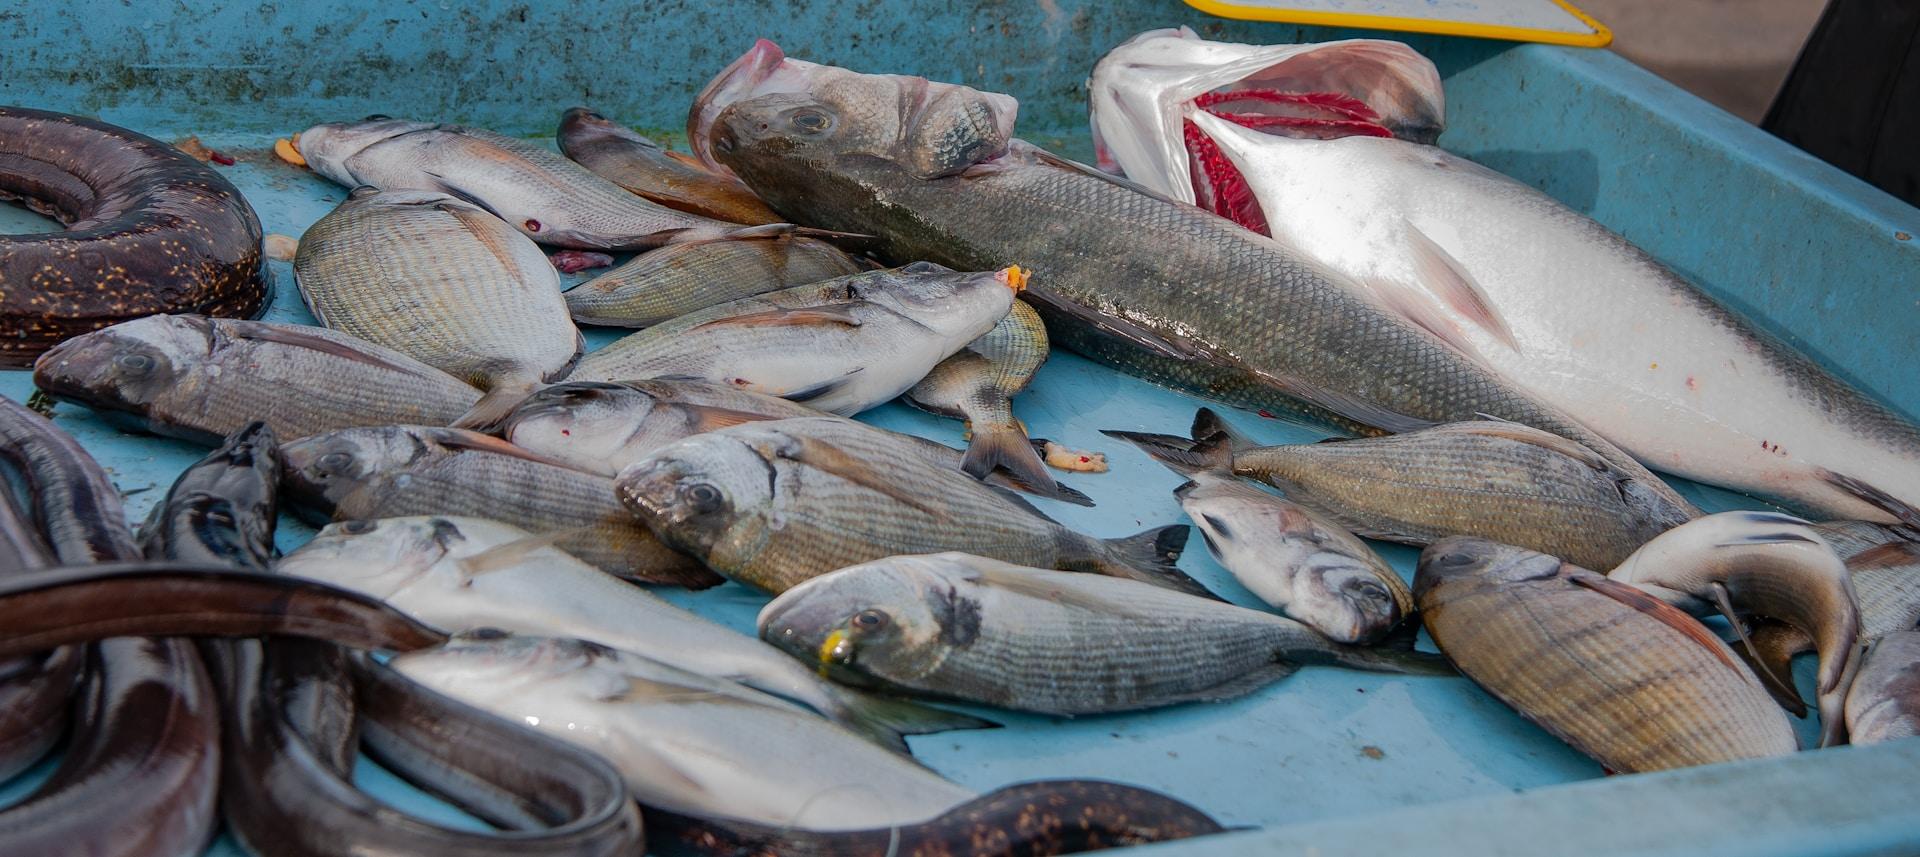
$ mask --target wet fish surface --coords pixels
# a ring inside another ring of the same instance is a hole
[[[569,369],[582,351],[583,341],[568,316],[557,273],[537,246],[480,207],[438,192],[381,191],[362,188],[305,232],[293,266],[306,304],[325,326],[409,355],[488,392],[460,425],[479,425],[497,418],[542,382],[555,380]]]
[[[586,356],[569,377],[574,380],[618,381],[668,377],[704,380],[792,399],[827,412],[848,416],[889,401],[913,386],[941,361],[992,328],[1010,310],[1014,288],[1006,273],[964,273],[917,262],[899,269],[871,272],[737,300],[692,313],[632,334]]]
[[[1184,525],[1155,528],[1125,539],[1100,540],[1059,524],[1008,492],[901,452],[902,441],[829,417],[752,423],[696,435],[662,449],[626,468],[615,482],[621,501],[665,542],[698,558],[728,578],[776,594],[818,574],[888,556],[957,550],[1062,569],[1131,578],[1193,594],[1208,594],[1174,565],[1189,534]]]
[[[1872,642],[1864,654],[1861,668],[1853,680],[1846,701],[1846,725],[1850,743],[1863,745],[1920,735],[1920,630],[1903,630],[1889,633]]]
[[[904,401],[929,412],[965,420],[971,435],[962,470],[981,478],[1000,466],[1028,481],[1043,485],[1051,477],[1023,426],[1012,413],[1011,398],[1025,390],[1049,355],[1049,341],[1041,317],[1025,302],[1015,301],[1010,312],[985,334],[945,360],[904,394]]]
[[[565,532],[555,545],[605,571],[635,580],[703,588],[722,581],[694,560],[666,547],[627,513],[616,499],[612,480],[549,460],[492,437],[456,429],[392,426],[343,430],[298,441],[284,446],[286,489],[293,503],[334,521],[418,515],[463,515],[505,517],[542,534]]]
[[[695,159],[680,154],[586,107],[573,107],[564,112],[556,136],[559,149],[569,159],[633,193],[664,206],[718,220],[751,225],[777,223],[782,219],[741,183],[730,176],[708,170]]]
[[[275,435],[264,422],[254,422],[234,433],[217,449],[184,471],[140,528],[139,541],[143,554],[150,559],[222,564],[255,571],[267,571],[276,553],[274,541],[278,518],[281,465]]]
[[[755,230],[741,230],[725,238],[679,243],[643,253],[622,265],[568,290],[564,296],[573,318],[580,323],[618,327],[644,328],[724,303],[797,286],[855,274],[864,268],[849,255],[821,239],[795,234],[792,228],[783,225]]]
[[[1030,568],[961,553],[894,557],[847,568],[795,586],[762,609],[758,623],[763,639],[834,673],[908,692],[1050,714],[1067,715],[1134,710],[1187,702],[1231,700],[1289,675],[1305,662],[1391,672],[1445,672],[1431,656],[1345,646],[1294,620],[1127,580]]]
[[[1614,772],[1642,772],[1793,753],[1798,749],[1793,729],[1756,677],[1720,639],[1689,615],[1639,590],[1548,555],[1469,537],[1450,537],[1423,550],[1413,589],[1425,626],[1442,652],[1468,677],[1523,716]]]

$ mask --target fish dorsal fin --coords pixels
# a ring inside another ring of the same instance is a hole
[[[689,404],[677,404],[688,415],[690,425],[699,432],[705,432],[747,423],[772,420],[780,417],[742,411],[716,406]]]
[[[690,327],[689,331],[724,326],[763,327],[839,325],[858,328],[863,323],[854,312],[854,308],[868,305],[864,300],[796,309],[772,309],[712,320]]]
[[[1684,612],[1635,587],[1589,571],[1581,570],[1567,576],[1572,584],[1587,588],[1659,621],[1677,631],[1684,637],[1708,649],[1720,661],[1743,675],[1752,676],[1751,672],[1741,667],[1731,654],[1724,642],[1698,621]]]
[[[1416,289],[1382,277],[1367,276],[1358,278],[1365,290],[1376,298],[1382,306],[1408,323],[1430,334],[1452,349],[1473,360],[1479,361],[1485,358],[1465,338],[1458,327],[1445,317],[1429,299],[1427,294]]]
[[[778,455],[876,492],[940,520],[948,519],[948,514],[936,504],[929,503],[905,490],[897,478],[873,468],[859,458],[832,444],[815,438],[790,436],[792,443],[779,449]]]
[[[1867,548],[1845,559],[1845,563],[1849,570],[1856,572],[1863,570],[1893,568],[1920,563],[1920,544],[1903,541],[1896,541]]]
[[[532,462],[554,466],[585,473],[592,471],[581,471],[574,465],[527,450],[497,437],[463,429],[435,428],[425,433],[428,439],[442,447],[454,451],[475,451],[509,456]]]
[[[1521,349],[1510,328],[1485,293],[1462,264],[1424,232],[1410,222],[1403,221],[1417,274],[1425,291],[1441,304],[1451,308],[1503,344],[1517,352]]]
[[[379,354],[319,335],[313,332],[322,329],[299,326],[282,326],[261,322],[242,320],[224,320],[213,329],[226,328],[226,333],[236,338],[261,342],[267,342],[316,351],[366,365],[421,377],[442,376],[454,381],[450,376],[424,364],[396,361]]]
[[[1586,446],[1553,433],[1514,422],[1503,420],[1488,420],[1453,424],[1449,427],[1457,431],[1525,443],[1545,449],[1575,460],[1598,472],[1610,472],[1614,469],[1606,460]]]
[[[470,578],[514,567],[539,550],[549,548],[561,541],[590,532],[594,527],[590,525],[564,529],[541,535],[530,535],[499,544],[457,560],[455,564],[465,577]]]

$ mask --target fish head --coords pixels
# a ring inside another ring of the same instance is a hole
[[[410,466],[430,452],[430,448],[420,436],[406,427],[383,426],[344,429],[295,441],[282,448],[284,487],[294,501],[328,509],[353,491],[377,479],[403,477]]]
[[[1529,550],[1475,537],[1458,536],[1440,539],[1424,549],[1418,561],[1413,590],[1416,600],[1424,611],[1442,588],[1465,590],[1488,589],[1559,576],[1566,564],[1559,558]]]
[[[603,382],[569,382],[542,389],[519,404],[501,424],[501,434],[511,443],[571,461],[608,461],[624,451],[649,450],[686,435],[665,431],[659,418],[660,404],[652,394],[623,384]],[[644,441],[658,434],[667,435],[650,444]]]
[[[34,364],[34,385],[55,398],[82,403],[92,408],[148,415],[154,401],[164,394],[183,389],[195,368],[210,360],[216,348],[216,336],[210,321],[204,317],[188,315],[156,315],[129,321],[63,341],[42,355]]]
[[[281,466],[278,443],[267,423],[256,421],[234,432],[215,450],[181,475],[141,530],[143,539],[158,537],[169,540],[170,556],[180,559],[204,559],[263,569],[273,562]],[[193,550],[198,556],[187,555],[183,550]]]
[[[993,328],[1011,309],[1017,287],[1005,272],[956,272],[935,263],[923,261],[850,279],[847,286],[849,295],[874,302],[918,323],[958,346],[972,341]]]
[[[574,639],[514,635],[500,630],[483,628],[464,632],[437,647],[396,655],[388,664],[407,677],[437,691],[468,701],[490,698],[528,702],[527,694],[547,696],[573,689],[555,683],[573,681],[594,673],[596,663],[616,657],[612,650],[597,644]]]
[[[970,587],[964,580],[943,573],[943,555],[893,557],[848,567],[804,582],[783,593],[761,611],[756,624],[763,640],[828,673],[909,684],[939,668],[949,653],[978,637],[980,618],[979,603],[965,594]]]
[[[367,177],[357,173],[350,159],[378,143],[407,134],[437,127],[433,124],[375,115],[359,121],[316,124],[296,136],[297,149],[312,170],[342,185],[353,187],[368,183]]]
[[[443,517],[415,516],[370,520],[347,520],[326,525],[307,543],[281,559],[274,567],[276,572],[327,582],[386,599],[431,569],[467,539],[457,522]]]
[[[667,446],[625,468],[616,478],[617,497],[668,545],[709,562],[741,524],[772,515],[776,482],[781,478],[775,464],[741,439],[724,432],[695,435]]]
[[[1007,152],[1019,103],[1011,96],[908,76],[867,74],[788,58],[773,42],[762,40],[708,84],[695,102],[689,121],[688,136],[697,156],[715,169],[733,170],[752,187],[761,188],[772,174],[821,169],[849,158],[889,162],[922,180],[952,175]]]
[[[1321,551],[1310,557],[1285,609],[1286,615],[1313,626],[1342,643],[1364,644],[1378,639],[1413,611],[1412,596],[1393,571],[1367,559],[1335,551]]]

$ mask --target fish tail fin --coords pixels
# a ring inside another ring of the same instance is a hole
[[[1232,473],[1232,449],[1224,439],[1215,436],[1197,444],[1177,436],[1103,429],[1102,434],[1128,442],[1177,473],[1188,476],[1202,472]]]
[[[500,385],[487,390],[468,412],[451,424],[451,428],[490,431],[506,420],[518,405],[542,386],[537,383],[528,383]]]
[[[1019,480],[1044,492],[1056,483],[1027,435],[1025,428],[1016,420],[1010,418],[988,422],[976,421],[972,424],[972,437],[961,463],[961,470],[977,478],[983,479],[998,467],[1004,468]]]
[[[1257,443],[1234,428],[1212,408],[1201,407],[1197,410],[1190,430],[1193,441],[1197,443],[1221,437],[1230,453],[1257,447]]]
[[[1190,537],[1190,527],[1184,523],[1151,529],[1129,537],[1103,541],[1104,554],[1096,569],[1099,573],[1134,580],[1189,594],[1216,600],[1223,600],[1178,568],[1176,564]]]
[[[1886,513],[1902,524],[1912,527],[1920,527],[1920,509],[1890,494],[1863,480],[1821,468],[1818,473],[1824,481],[1845,493]]]
[[[833,692],[837,710],[831,713],[834,720],[881,745],[905,755],[911,755],[903,736],[938,733],[947,731],[1000,728],[1001,723],[908,700],[889,698],[834,685]]]

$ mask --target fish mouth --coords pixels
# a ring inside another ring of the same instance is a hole
[[[788,91],[774,88],[784,78],[797,77],[780,72],[801,70],[816,64],[789,59],[778,45],[770,40],[761,38],[744,54],[719,72],[697,96],[689,112],[687,131],[688,143],[694,154],[708,169],[724,175],[732,175],[731,170],[718,162],[713,155],[710,135],[721,112],[735,102],[773,91]],[[794,90],[805,88],[796,81],[788,87]]]

